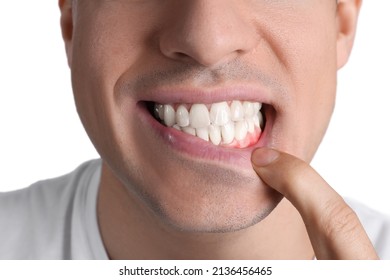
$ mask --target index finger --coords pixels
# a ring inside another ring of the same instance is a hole
[[[305,162],[291,155],[270,149],[260,148],[255,151],[252,155],[252,163],[255,171],[265,183],[279,192],[283,195],[296,207],[303,219],[314,250],[318,259],[378,259],[377,255],[355,212],[346,204],[341,196],[329,186],[325,180],[312,168]]]

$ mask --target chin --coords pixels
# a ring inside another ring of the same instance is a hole
[[[238,207],[234,202],[233,206],[228,203],[221,203],[210,206],[205,206],[200,210],[196,207],[193,209],[187,209],[185,210],[173,207],[173,208],[166,204],[159,208],[155,213],[162,222],[167,226],[175,230],[183,232],[202,233],[223,233],[234,232],[242,230],[258,224],[269,215],[278,204],[282,197],[279,195],[272,196],[267,203],[263,203],[252,209],[250,209],[244,205],[243,207]]]
[[[164,228],[182,232],[205,233],[222,233],[238,231],[252,226],[260,222],[269,215],[282,199],[282,195],[264,184],[254,173],[244,175],[240,172],[217,168],[213,169],[209,166],[198,166],[199,170],[194,165],[190,172],[186,172],[176,181],[164,182],[162,179],[158,180],[159,184],[149,189],[145,186],[139,185],[131,187],[136,195],[139,202],[148,209],[155,221]],[[142,182],[151,186],[150,182]],[[201,172],[206,170],[210,172]]]

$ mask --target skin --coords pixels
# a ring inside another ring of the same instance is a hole
[[[346,64],[352,47],[361,0],[341,0],[337,2],[324,0],[296,1],[176,0],[162,1],[154,0],[74,1],[60,0],[61,26],[66,49],[77,110],[87,132],[103,161],[98,203],[98,219],[102,237],[109,257],[115,259],[310,259],[314,257],[328,259],[376,259],[376,254],[356,216],[343,201],[309,165],[327,128],[334,106],[337,70]],[[233,156],[234,151],[207,146],[199,141],[183,137],[153,122],[139,106],[145,101],[187,103],[258,98],[265,104],[268,129],[261,141],[239,157]],[[184,145],[198,147],[198,154],[183,152]]]

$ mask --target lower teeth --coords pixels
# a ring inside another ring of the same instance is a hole
[[[214,103],[210,107],[210,111],[205,104],[194,104],[189,109],[184,105],[174,106],[170,105],[154,104],[154,114],[157,119],[167,127],[172,127],[187,134],[189,134],[210,142],[215,145],[238,148],[244,148],[255,144],[259,139],[264,123],[264,119],[261,113],[261,104],[256,102],[249,102],[232,101],[229,107],[227,102]]]

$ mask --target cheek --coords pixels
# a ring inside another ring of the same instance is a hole
[[[323,40],[320,38],[312,44],[312,48],[305,50],[307,57],[301,70],[302,74],[297,87],[297,99],[299,119],[302,123],[303,129],[302,133],[310,140],[306,142],[307,149],[307,157],[311,159],[320,143],[326,131],[335,105],[336,83],[336,76],[337,70],[335,45],[328,44],[335,41],[331,38],[325,36]]]
[[[130,32],[126,25],[118,26],[118,22],[125,22],[122,20],[111,20],[111,17],[100,15],[98,11],[95,17],[76,25],[74,32],[74,38],[72,64],[72,83],[76,106],[82,122],[89,136],[96,147],[100,154],[105,153],[110,154],[113,148],[112,143],[120,141],[121,136],[122,126],[127,125],[128,121],[123,119],[121,115],[121,110],[120,105],[115,95],[115,86],[121,76],[132,67],[135,67],[136,61],[140,59],[141,53],[144,48],[142,44],[144,40],[139,34],[133,30]]]
[[[336,36],[332,27],[332,21],[323,19],[323,25],[328,25],[329,28],[318,29],[319,25],[315,19],[312,18],[303,24],[291,29],[291,33],[280,36],[283,40],[273,42],[273,46],[282,46],[274,51],[279,54],[279,56],[283,71],[289,85],[290,99],[287,106],[280,112],[282,123],[280,131],[283,131],[283,136],[290,139],[284,148],[288,152],[308,161],[312,159],[324,135],[329,123],[335,102],[337,65],[336,62]],[[278,30],[275,34],[282,34],[283,30]],[[285,26],[284,30],[289,30]]]

